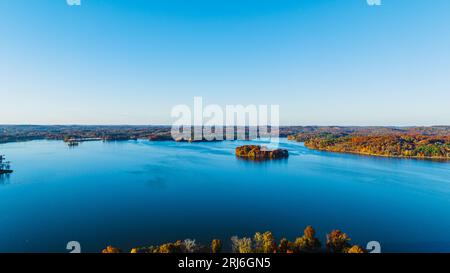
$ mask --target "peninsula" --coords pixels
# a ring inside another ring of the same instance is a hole
[[[441,160],[450,160],[450,134],[436,134],[436,132],[429,134],[421,134],[410,132],[378,132],[370,131],[366,132],[360,131],[355,132],[324,132],[313,134],[298,134],[289,136],[288,139],[296,141],[303,142],[307,148],[324,151],[348,153],[365,155],[389,157],[430,159]]]

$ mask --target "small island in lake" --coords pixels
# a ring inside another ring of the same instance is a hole
[[[263,146],[257,145],[245,145],[236,148],[235,153],[237,157],[253,160],[258,160],[256,161],[265,160],[281,159],[288,158],[289,154],[287,150],[283,149],[280,149],[270,150]]]

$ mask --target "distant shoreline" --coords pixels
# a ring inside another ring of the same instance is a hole
[[[313,151],[317,151],[338,154],[343,154],[364,156],[371,157],[385,158],[398,159],[409,159],[429,161],[442,162],[450,162],[450,158],[442,157],[429,157],[407,156],[383,155],[379,154],[367,153],[347,151],[334,151],[325,149],[313,148],[309,147],[305,145],[306,148]],[[64,143],[64,139],[48,139],[43,138],[39,139],[22,140],[6,142],[0,142],[0,148],[2,144],[14,143],[18,143],[36,141],[59,141]],[[105,141],[101,140],[95,140],[95,141],[110,142],[133,141],[142,140],[140,141],[159,142],[167,142],[165,141],[174,142],[178,142],[174,140],[150,140],[143,138],[137,138],[139,139],[115,140],[109,140]],[[197,142],[190,142],[186,141],[182,143],[199,143]],[[222,141],[237,141],[235,140],[219,140]],[[252,140],[241,140],[244,141],[255,141],[256,139]],[[279,137],[286,140],[288,137]],[[216,141],[202,141],[205,142],[218,142]],[[89,142],[95,142],[91,139]],[[303,142],[296,142],[298,143],[305,143]],[[291,140],[290,142],[295,142]]]
[[[324,126],[280,126],[276,136],[299,142],[304,142],[306,147],[313,150],[372,156],[383,157],[445,161],[450,160],[450,126],[410,127],[391,127],[369,126],[354,127]],[[71,126],[21,125],[17,126],[11,125],[0,125],[0,143],[20,142],[34,140],[61,140],[73,146],[77,146],[78,142],[91,141],[116,141],[135,140],[139,139],[153,141],[206,142],[210,139],[215,139],[215,127],[211,126],[209,135],[204,135],[198,140],[192,136],[188,139],[173,139],[170,126],[135,126],[131,125],[117,126],[89,126],[75,125]],[[246,126],[237,127],[233,126],[231,133],[227,131],[223,140],[246,139],[274,137],[271,132],[261,131],[256,135],[250,136],[250,129],[257,129]],[[244,136],[239,135],[239,130],[243,130]]]

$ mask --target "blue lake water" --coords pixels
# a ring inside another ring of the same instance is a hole
[[[326,234],[337,227],[349,234],[353,242],[363,245],[372,240],[380,241],[383,252],[423,252],[450,251],[450,163],[402,159],[382,158],[322,152],[309,150],[300,143],[283,140],[280,146],[289,150],[291,156],[287,160],[258,163],[236,159],[233,148],[250,143],[241,141],[198,143],[154,142],[141,140],[120,142],[85,142],[72,149],[60,141],[37,141],[0,144],[0,154],[5,154],[12,163],[14,174],[0,177],[0,252],[66,252],[67,241],[80,241],[83,252],[98,252],[109,244],[127,250],[136,246],[158,244],[179,239],[191,238],[208,245],[211,238],[221,238],[227,244],[232,235],[251,236],[257,231],[271,230],[277,238],[286,237],[292,240],[301,235],[306,225],[314,225],[320,238],[324,243]]]

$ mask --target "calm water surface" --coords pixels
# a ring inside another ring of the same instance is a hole
[[[278,239],[283,236],[292,240],[302,233],[305,226],[310,224],[315,227],[321,240],[325,242],[325,234],[336,227],[348,233],[354,242],[364,245],[371,240],[380,241],[383,251],[450,251],[450,163],[415,160],[381,158],[313,151],[305,148],[301,143],[283,141],[280,146],[289,150],[290,156],[288,160],[259,163],[240,160],[234,157],[234,147],[250,142],[183,143],[138,141],[114,142],[86,142],[72,149],[60,141],[35,141],[0,145],[0,154],[7,154],[15,173],[0,178],[0,252],[64,252],[68,241],[75,240],[81,243],[82,251],[98,252],[107,245],[113,245],[126,249],[136,246],[162,243],[179,239],[194,238],[203,243],[209,243],[210,238],[222,238],[227,243],[232,235],[250,236],[257,231],[271,230]]]

